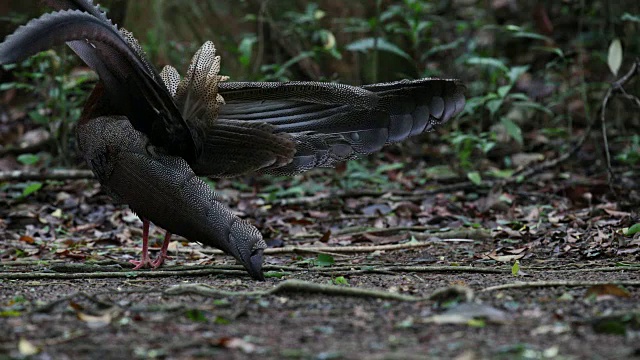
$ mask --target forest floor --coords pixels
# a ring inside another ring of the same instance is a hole
[[[30,182],[5,183],[0,209],[0,350],[0,358],[78,359],[83,358],[114,358],[407,359],[425,358],[460,359],[626,359],[640,355],[639,239],[622,232],[635,223],[634,214],[612,196],[605,176],[587,177],[581,171],[559,168],[545,170],[517,184],[488,187],[457,183],[442,172],[446,167],[428,166],[423,157],[410,158],[390,152],[334,171],[319,171],[289,179],[255,178],[219,181],[214,185],[232,209],[256,224],[270,244],[265,257],[266,282],[253,281],[230,257],[178,238],[170,246],[171,259],[161,269],[134,271],[128,261],[140,255],[141,221],[124,206],[114,205],[94,180],[43,181],[41,189],[26,195]],[[162,230],[153,227],[154,247],[162,241]],[[634,190],[622,194],[627,202],[638,197]],[[623,176],[620,185],[637,181]]]

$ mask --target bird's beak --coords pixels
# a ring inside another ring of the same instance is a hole
[[[261,281],[266,281],[262,270],[263,256],[264,248],[258,248],[253,250],[248,258],[243,261],[245,267],[253,279]]]

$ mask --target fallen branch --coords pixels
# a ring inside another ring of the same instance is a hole
[[[46,170],[24,170],[4,171],[0,171],[0,181],[35,181],[58,180],[94,179],[93,173],[89,170],[69,169],[56,169]]]
[[[226,291],[218,289],[205,284],[196,284],[176,285],[164,291],[163,294],[173,296],[189,294],[190,295],[199,295],[208,297],[215,296],[260,296],[275,295],[289,292],[300,293],[312,293],[336,296],[345,296],[363,298],[374,298],[387,300],[408,301],[413,302],[423,300],[428,300],[428,298],[423,298],[380,290],[343,286],[330,285],[320,284],[297,280],[287,280],[270,289],[253,291],[241,292]]]
[[[266,248],[263,253],[271,255],[276,254],[296,253],[300,254],[305,253],[333,253],[337,254],[352,253],[367,253],[379,251],[387,251],[402,250],[426,247],[436,244],[459,242],[472,242],[476,240],[482,240],[490,238],[491,234],[490,230],[476,229],[463,229],[443,232],[425,233],[419,233],[411,234],[418,238],[432,239],[428,241],[415,241],[398,244],[373,245],[353,246],[316,246],[312,247],[308,246],[286,246],[278,248]],[[368,233],[380,233],[404,231],[409,231],[412,229],[423,229],[426,227],[397,227],[395,228],[379,229],[347,234],[353,236]],[[203,254],[212,255],[221,255],[225,253],[220,250],[207,248],[197,248],[190,247],[186,248],[178,248],[174,251],[186,253],[196,251]],[[138,248],[122,248],[122,250],[132,252],[139,252]]]
[[[158,270],[148,271],[134,271],[112,272],[93,272],[71,273],[34,272],[9,273],[5,272],[0,272],[0,279],[15,280],[50,279],[85,279],[108,278],[155,278],[175,276],[203,276],[219,274],[234,275],[245,275],[247,271],[241,270],[229,270],[212,268],[210,269],[195,270],[173,271]]]
[[[486,292],[499,290],[512,289],[526,288],[549,287],[582,287],[604,285],[638,286],[640,286],[640,281],[635,280],[616,280],[612,281],[547,281],[525,282],[519,282],[488,287],[479,291],[482,292]]]
[[[203,276],[220,274],[245,276],[246,272],[241,265],[229,265],[198,269],[127,271],[100,271],[93,266],[81,269],[80,272],[0,272],[0,279],[13,280],[58,279],[131,278],[158,278],[174,276]],[[511,269],[504,269],[464,266],[383,266],[379,267],[371,266],[362,266],[361,269],[356,269],[352,266],[332,267],[307,267],[264,266],[263,270],[267,271],[312,272],[331,276],[381,272],[390,273],[415,272],[454,272],[477,273],[509,273]],[[69,270],[65,267],[64,271]]]
[[[15,280],[64,279],[113,278],[162,278],[174,276],[203,276],[220,274],[246,276],[246,271],[242,265],[214,265],[172,266],[166,267],[161,270],[123,271],[114,271],[113,265],[106,265],[107,272],[101,266],[80,264],[74,264],[71,266],[51,267],[50,270],[58,270],[62,272],[36,272],[32,271],[10,272],[0,272],[0,279]],[[375,264],[345,265],[337,265],[326,267],[310,266],[306,267],[294,266],[264,265],[263,270],[267,272],[308,272],[326,276],[348,276],[373,273],[393,275],[404,273],[474,273],[497,274],[510,274],[512,269],[508,266],[481,267],[467,266],[416,266]],[[525,268],[528,274],[555,272],[583,273],[588,272],[621,272],[640,271],[640,267],[603,267],[579,269],[570,269],[535,267],[537,268]]]
[[[373,245],[371,246],[347,246],[337,247],[333,246],[321,247],[309,247],[287,246],[279,248],[270,248],[265,250],[265,254],[303,253],[314,253],[318,252],[329,253],[369,253],[379,251],[388,251],[412,249],[421,248],[431,246],[438,241],[424,241],[420,242],[408,242],[400,244]]]
[[[38,313],[49,312],[56,306],[65,302],[70,301],[77,297],[81,297],[91,302],[101,306],[107,307],[111,307],[115,304],[103,301],[96,298],[94,294],[90,295],[83,291],[77,292],[55,300],[44,305],[38,307],[32,310],[31,313]]]

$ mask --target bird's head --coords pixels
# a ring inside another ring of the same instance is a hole
[[[252,225],[248,222],[243,220],[238,219],[232,223],[229,232],[229,239],[228,250],[246,269],[249,273],[251,277],[257,280],[265,280],[262,270],[263,254],[264,250],[267,246],[260,232]]]

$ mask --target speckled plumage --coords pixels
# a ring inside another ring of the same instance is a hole
[[[128,204],[137,213],[169,231],[223,250],[239,259],[255,278],[261,278],[262,252],[266,245],[257,229],[234,215],[197,176],[226,177],[255,172],[292,175],[318,167],[332,167],[338,163],[378,151],[385,145],[431,130],[461,112],[464,106],[463,86],[458,80],[436,79],[409,80],[361,86],[315,82],[229,82],[226,76],[220,75],[220,59],[212,42],[206,42],[196,53],[183,78],[174,67],[167,66],[159,73],[150,64],[140,45],[130,32],[117,28],[91,0],[44,0],[58,11],[41,17],[20,28],[0,45],[0,63],[16,61],[64,41],[90,66],[99,74],[101,80],[88,102],[78,129],[78,141],[85,158],[106,190],[116,198]]]

